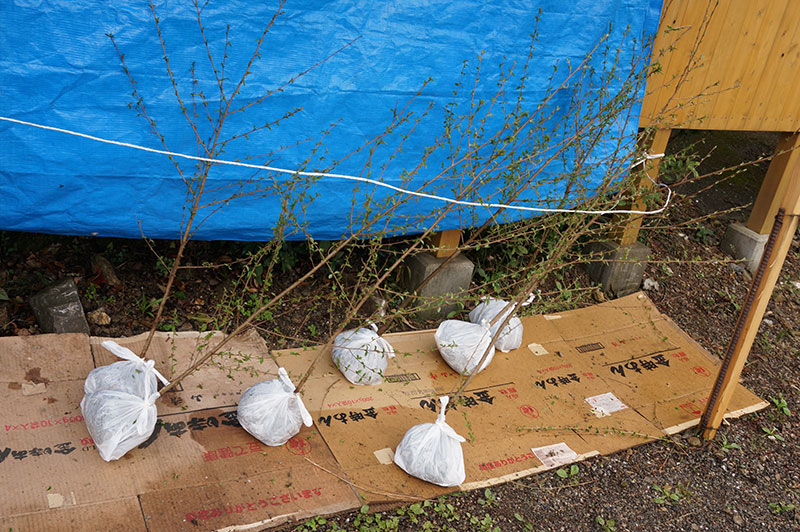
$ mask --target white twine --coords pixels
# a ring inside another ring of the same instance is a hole
[[[672,190],[664,184],[657,183],[647,176],[654,184],[667,190],[667,197],[663,206],[657,209],[648,211],[627,209],[594,210],[536,207],[467,201],[409,190],[383,182],[364,177],[342,174],[302,171],[262,165],[258,165],[222,159],[214,159],[190,155],[147,147],[125,142],[111,140],[74,131],[0,116],[0,120],[84,138],[98,142],[130,148],[153,153],[214,164],[228,165],[308,177],[330,178],[362,182],[370,184],[404,194],[462,206],[516,210],[529,212],[589,214],[593,215],[626,214],[651,215],[661,213],[669,206],[672,196]],[[663,157],[664,153],[649,155],[631,165],[631,169],[646,160]]]

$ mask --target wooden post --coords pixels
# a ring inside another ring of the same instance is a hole
[[[779,207],[786,209],[786,216],[780,230],[777,234],[770,258],[760,284],[757,289],[749,313],[740,316],[737,327],[741,331],[731,352],[726,371],[719,374],[714,388],[718,390],[716,400],[709,403],[703,415],[703,438],[707,440],[713,439],[722,421],[758,330],[768,303],[775,286],[798,224],[798,214],[800,214],[800,158],[791,158],[792,163],[783,168],[784,175],[779,176],[779,181],[787,183],[786,191],[780,199]]]
[[[766,234],[770,231],[775,215],[788,188],[792,173],[789,169],[797,167],[800,156],[800,133],[784,133],[781,137],[775,153],[751,211],[746,227],[759,234]]]
[[[612,223],[613,227],[608,239],[621,245],[630,245],[637,241],[639,232],[643,219],[643,215],[615,215]],[[643,188],[651,188],[655,186],[654,182],[657,182],[661,158],[645,160],[639,184]],[[665,152],[671,133],[671,129],[658,129],[654,134],[647,153],[652,154],[661,154]],[[643,210],[645,206],[641,200],[637,200],[631,207],[635,210]]]
[[[445,230],[435,233],[430,236],[431,245],[436,248],[434,251],[436,258],[446,258],[453,254],[459,246],[461,234],[461,230]]]

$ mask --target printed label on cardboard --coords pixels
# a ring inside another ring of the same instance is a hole
[[[612,413],[629,408],[623,403],[611,392],[608,392],[603,394],[587,397],[585,400],[591,407],[594,414],[598,417],[603,417],[610,416]]]
[[[578,454],[567,446],[564,442],[555,444],[531,449],[535,456],[541,461],[543,465],[549,468],[554,468],[562,465],[571,463],[577,460]]]

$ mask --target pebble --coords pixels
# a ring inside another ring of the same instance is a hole
[[[766,318],[762,320],[762,323],[765,325],[770,326],[774,325],[774,321],[769,319],[766,319]]]
[[[729,263],[729,266],[734,272],[741,273],[745,272],[745,268],[739,264],[737,263]]]
[[[660,290],[660,286],[658,282],[652,279],[646,278],[648,279],[644,279],[643,285],[643,289],[650,291],[648,290],[658,291]]]
[[[690,446],[695,447],[701,447],[702,445],[702,441],[696,436],[689,436],[691,437],[687,438],[687,442]]]
[[[744,520],[741,516],[741,515],[737,513],[733,517],[733,521],[736,525],[741,526],[744,524]]]
[[[101,308],[94,311],[88,312],[87,317],[88,321],[94,325],[103,326],[107,325],[111,323],[111,318],[105,311]]]
[[[121,286],[123,283],[118,277],[110,261],[100,254],[96,254],[91,257],[91,266],[95,273],[99,274],[104,282],[111,286]]]

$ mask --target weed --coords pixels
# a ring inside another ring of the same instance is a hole
[[[695,235],[698,240],[704,244],[708,245],[713,243],[713,231],[706,227],[702,224],[697,224]]]
[[[563,479],[572,479],[575,481],[577,481],[579,474],[579,468],[577,464],[572,464],[569,469],[559,468],[556,472],[557,476]]]
[[[789,503],[780,502],[772,502],[768,504],[770,510],[773,514],[778,515],[790,512],[796,509],[796,505]]]
[[[533,524],[525,519],[521,514],[515,512],[514,517],[514,518],[521,523],[525,532],[531,532],[535,529],[534,528]]]
[[[688,489],[679,484],[677,487],[673,488],[670,486],[666,485],[662,487],[654,484],[653,489],[657,491],[658,495],[652,500],[657,504],[665,504],[676,505],[687,496],[692,494],[688,490]]]
[[[603,517],[598,515],[595,519],[595,521],[601,528],[605,532],[614,532],[617,530],[615,524],[616,526],[616,521],[611,519],[607,519]]]
[[[736,443],[732,442],[728,442],[726,435],[722,433],[722,440],[720,444],[723,451],[728,452],[734,449],[739,450],[742,448]]]
[[[778,398],[773,397],[769,397],[770,400],[778,410],[780,412],[786,416],[791,416],[792,414],[789,408],[785,399],[781,393]]]
[[[148,299],[144,293],[142,293],[141,297],[136,301],[137,307],[139,311],[143,316],[152,317],[154,316],[153,311],[153,306],[157,307],[161,300],[159,299]]]
[[[478,499],[478,503],[483,506],[487,507],[491,507],[497,505],[497,499],[495,494],[488,487],[484,491],[484,497]]]
[[[770,428],[763,425],[762,430],[766,435],[767,438],[776,441],[784,442],[785,440],[783,436],[779,433],[779,429],[774,426]]]
[[[92,282],[90,282],[87,287],[84,293],[85,300],[92,302],[96,301],[97,297],[98,286]]]

